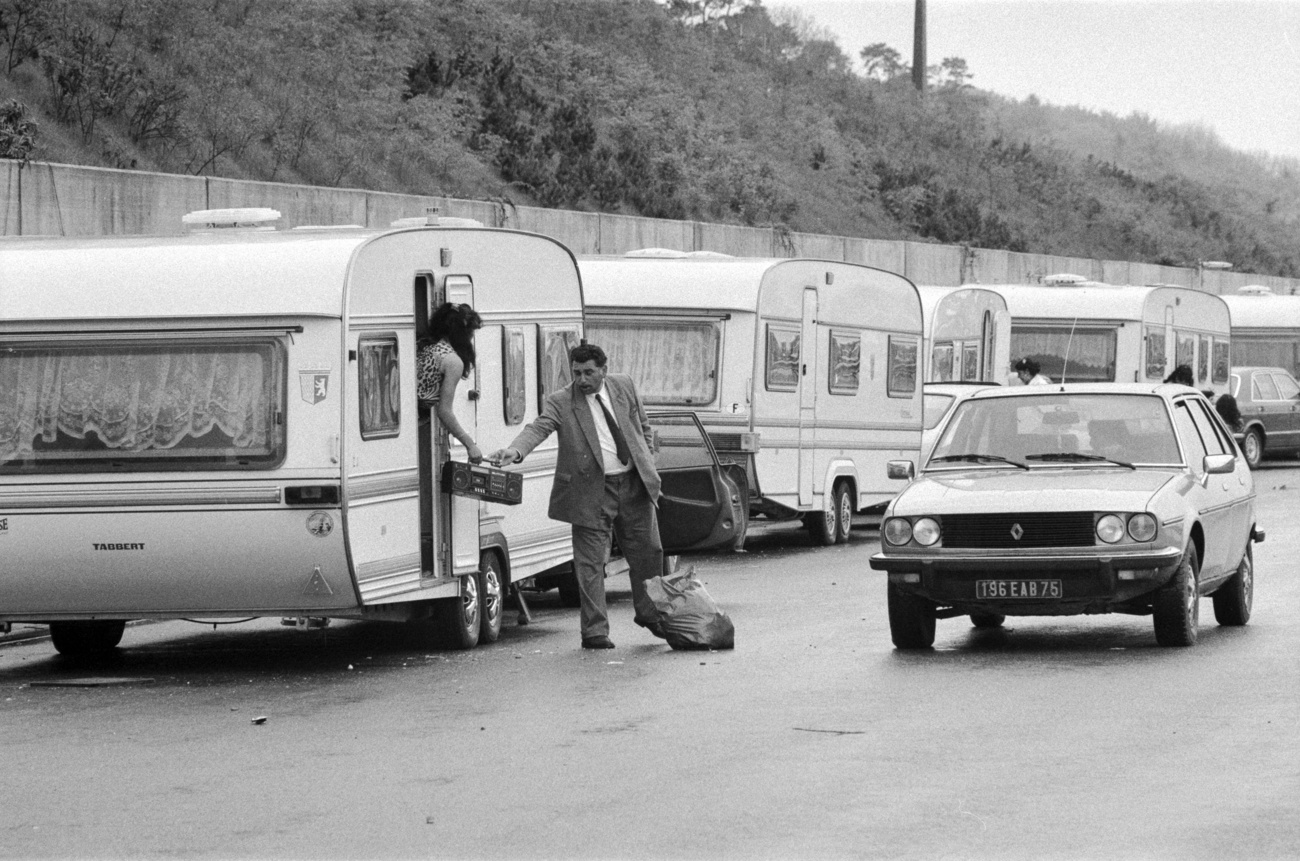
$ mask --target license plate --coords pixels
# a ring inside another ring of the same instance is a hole
[[[1062,585],[1060,580],[977,580],[976,585],[976,599],[1054,599],[1062,597]]]

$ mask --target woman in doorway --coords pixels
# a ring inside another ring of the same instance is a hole
[[[417,346],[417,397],[422,405],[429,407],[437,417],[439,424],[466,447],[469,461],[476,464],[483,460],[482,452],[471,435],[461,426],[453,411],[453,401],[459,382],[468,378],[476,360],[472,334],[481,327],[480,315],[467,304],[445,303],[436,309],[430,319],[428,335]]]

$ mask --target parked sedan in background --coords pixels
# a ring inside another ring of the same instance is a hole
[[[1159,644],[1186,647],[1197,640],[1200,596],[1212,595],[1216,620],[1223,625],[1246,625],[1253,602],[1252,542],[1264,539],[1256,527],[1252,476],[1212,406],[1200,392],[1178,385],[1075,384],[977,390],[955,406],[920,474],[890,504],[881,528],[881,551],[871,558],[871,568],[887,571],[888,617],[894,644],[901,649],[927,648],[934,642],[936,619],[966,616],[978,627],[1000,626],[1008,615],[1151,614]],[[906,473],[907,461],[894,467]]]
[[[1243,422],[1235,435],[1250,468],[1256,468],[1266,455],[1294,454],[1300,452],[1300,385],[1287,370],[1277,367],[1233,367],[1230,374],[1229,390],[1235,399]]]

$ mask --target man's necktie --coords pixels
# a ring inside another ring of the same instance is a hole
[[[626,465],[630,457],[630,452],[626,440],[619,427],[617,422],[602,398],[597,394],[597,398],[612,436],[615,443],[617,455],[621,464]]]

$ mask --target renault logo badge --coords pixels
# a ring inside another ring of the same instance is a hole
[[[1010,533],[1014,540],[1018,541],[1024,536],[1024,531],[1020,524],[1015,523],[1010,531]]]

